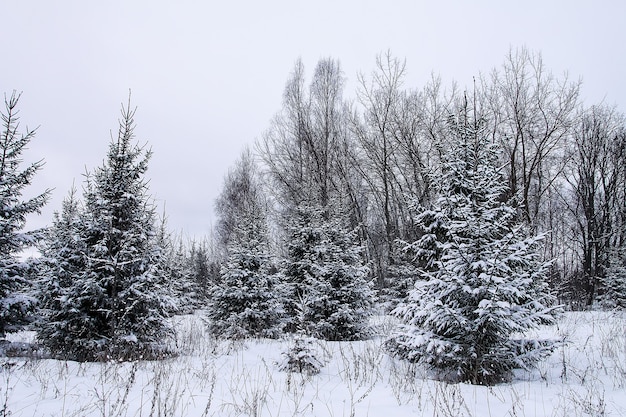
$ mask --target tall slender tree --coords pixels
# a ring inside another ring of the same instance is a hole
[[[564,168],[563,155],[567,139],[575,119],[576,109],[579,103],[580,81],[571,81],[565,76],[557,78],[545,66],[541,54],[532,52],[525,48],[510,50],[501,70],[494,69],[488,78],[483,80],[483,111],[488,112],[491,125],[489,129],[494,140],[498,140],[503,150],[503,161],[506,165],[504,174],[508,185],[506,192],[517,209],[523,220],[536,231],[546,231],[545,219],[549,191]]]
[[[188,314],[201,307],[200,285],[193,278],[192,269],[188,261],[186,250],[182,237],[174,235],[169,228],[167,217],[164,212],[161,216],[156,236],[156,243],[160,250],[159,263],[159,275],[162,279],[161,285],[173,299],[176,305],[171,314]]]
[[[615,267],[618,255],[624,251],[621,247],[626,244],[626,127],[624,116],[612,108],[604,106],[592,106],[582,114],[572,136],[570,167],[565,180],[573,195],[565,195],[566,203],[574,221],[576,235],[572,240],[578,244],[577,251],[582,261],[582,267],[577,277],[580,284],[578,289],[575,282],[570,283],[570,298],[579,298],[578,305],[591,305],[602,292],[603,283],[607,283],[607,273],[611,261]],[[582,294],[578,297],[574,296],[578,292]]]
[[[341,171],[343,154],[351,148],[345,145],[347,133],[347,108],[343,101],[344,78],[338,61],[330,59],[321,59],[316,66],[308,91],[305,87],[304,65],[298,61],[284,91],[283,109],[274,119],[270,128],[265,134],[260,145],[260,154],[264,161],[277,198],[283,206],[292,209],[299,204],[315,201],[325,207],[332,201],[338,209],[342,209],[340,202],[346,202],[348,194],[344,192],[343,180],[348,174]]]
[[[246,148],[233,168],[227,173],[222,190],[216,201],[215,206],[218,217],[216,227],[216,235],[219,244],[225,249],[234,241],[242,241],[241,233],[246,234],[241,228],[240,221],[249,216],[253,211],[257,211],[257,215],[266,215],[266,203],[262,185],[259,180],[260,174],[255,163],[253,154]]]
[[[362,191],[367,202],[358,209],[370,213],[367,219],[360,218],[367,234],[370,257],[379,286],[392,294],[396,292],[393,288],[403,287],[402,271],[406,266],[399,260],[402,256],[397,250],[396,239],[408,239],[407,233],[412,231],[411,200],[425,202],[429,197],[430,186],[426,168],[432,145],[431,137],[426,133],[428,128],[427,109],[431,107],[426,98],[434,98],[436,102],[441,101],[436,92],[434,96],[415,90],[404,89],[405,63],[393,57],[388,53],[377,57],[375,70],[369,78],[359,75],[358,103],[362,109],[362,113],[354,113],[351,119],[351,132],[355,139],[356,158],[354,166],[366,188]]]
[[[43,166],[43,161],[32,163],[25,168],[21,167],[23,151],[35,135],[35,130],[27,130],[21,134],[17,106],[21,95],[14,93],[4,100],[5,110],[1,113],[2,127],[0,134],[0,339],[5,337],[6,332],[17,330],[25,319],[25,314],[34,300],[20,291],[26,284],[25,273],[27,267],[17,256],[26,248],[32,245],[43,236],[43,230],[24,231],[27,216],[39,212],[48,200],[50,190],[28,200],[22,198],[25,188],[31,184],[34,176]]]

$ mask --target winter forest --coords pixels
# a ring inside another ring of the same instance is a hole
[[[133,134],[142,103],[125,102],[102,165],[93,168],[71,189],[46,229],[30,230],[27,219],[44,207],[52,190],[31,190],[34,176],[45,175],[44,161],[30,163],[22,158],[24,148],[37,146],[37,130],[23,130],[19,118],[20,93],[5,92],[0,139],[0,377],[0,416],[27,415],[256,415],[397,415],[481,416],[486,415],[625,415],[626,371],[626,119],[617,107],[581,101],[582,81],[551,73],[538,52],[513,48],[500,67],[476,76],[471,86],[445,85],[436,75],[424,86],[405,85],[405,62],[389,53],[379,54],[372,69],[358,75],[356,91],[348,91],[339,59],[322,59],[311,69],[297,60],[284,86],[282,106],[256,141],[226,174],[214,209],[218,219],[211,236],[193,240],[168,227],[167,214],[156,205],[149,189],[150,146]],[[24,258],[23,250],[35,246],[39,256]]]

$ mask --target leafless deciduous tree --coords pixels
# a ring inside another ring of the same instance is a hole
[[[533,228],[544,229],[542,216],[548,192],[563,169],[563,150],[575,118],[578,101],[580,82],[570,82],[567,77],[555,78],[544,66],[541,55],[532,53],[524,48],[510,51],[501,70],[494,69],[489,77],[481,77],[483,90],[482,95],[484,109],[488,120],[492,122],[492,133],[495,140],[500,142],[506,159],[509,193],[519,208],[523,219]]]
[[[343,195],[339,192],[342,187],[339,172],[340,153],[346,134],[345,123],[347,110],[342,98],[344,79],[338,62],[331,59],[322,59],[317,65],[308,92],[305,88],[304,66],[301,61],[297,62],[284,91],[282,111],[275,117],[259,145],[259,150],[269,172],[271,180],[283,205],[293,206],[306,202],[315,202],[325,207],[331,202],[342,201]]]
[[[387,286],[399,273],[406,275],[399,243],[419,239],[420,231],[415,225],[416,211],[426,209],[434,197],[430,178],[440,169],[441,155],[455,143],[447,134],[452,115],[458,108],[468,108],[485,127],[491,141],[499,148],[503,179],[508,187],[500,200],[515,207],[520,220],[534,233],[548,232],[543,248],[544,258],[554,260],[549,275],[554,284],[565,285],[562,290],[569,298],[591,303],[599,291],[608,263],[608,256],[623,245],[626,199],[622,137],[617,127],[625,125],[615,111],[600,107],[593,108],[581,116],[579,97],[580,82],[552,74],[544,65],[541,55],[524,48],[510,51],[502,67],[478,77],[471,91],[459,95],[455,84],[448,90],[436,76],[422,88],[406,88],[406,64],[389,53],[378,55],[374,70],[368,75],[359,75],[355,101],[348,106],[343,98],[344,79],[337,61],[326,59],[319,62],[307,86],[302,62],[297,62],[285,88],[282,110],[275,118],[259,146],[279,206],[289,211],[303,204],[321,205],[328,217],[339,213],[354,226],[359,226],[359,236],[367,249],[364,253],[380,286]],[[581,294],[571,297],[573,288],[582,288]]]
[[[260,173],[256,166],[253,154],[249,149],[245,149],[234,166],[225,177],[221,194],[217,198],[215,206],[218,218],[216,228],[218,242],[222,250],[226,250],[230,243],[240,243],[247,237],[238,235],[238,227],[240,222],[254,215],[265,217],[267,205],[262,184],[260,180]]]
[[[576,222],[573,237],[578,246],[581,268],[580,281],[586,304],[590,305],[598,294],[600,281],[606,276],[610,254],[626,242],[626,127],[623,116],[613,109],[602,106],[594,106],[585,111],[580,118],[572,136],[570,161],[566,177],[573,195],[569,200],[567,206]]]
[[[395,240],[410,232],[412,220],[409,210],[409,201],[417,200],[423,203],[428,196],[429,182],[427,173],[428,153],[431,142],[427,122],[426,102],[423,92],[404,90],[405,63],[395,58],[388,52],[377,57],[375,70],[370,77],[359,75],[358,103],[360,111],[352,114],[351,131],[357,146],[356,159],[354,165],[360,176],[367,192],[367,197],[363,211],[368,215],[363,221],[366,226],[369,247],[381,284],[385,280],[387,267],[392,261],[392,248]]]

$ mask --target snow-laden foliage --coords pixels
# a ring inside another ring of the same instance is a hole
[[[36,133],[32,130],[27,130],[25,134],[20,133],[20,129],[17,106],[20,96],[13,93],[9,99],[5,98],[5,111],[1,112],[2,126],[0,133],[0,339],[4,337],[6,332],[11,332],[19,329],[26,319],[25,315],[35,300],[24,291],[28,266],[17,259],[20,252],[33,244],[42,237],[43,230],[24,231],[27,215],[40,212],[48,199],[49,190],[33,198],[23,200],[22,196],[27,186],[31,184],[34,176],[44,164],[41,160],[21,169],[22,153]]]
[[[324,361],[320,357],[320,353],[316,347],[316,342],[315,338],[307,336],[301,333],[297,333],[287,350],[282,353],[282,360],[277,363],[279,370],[285,372],[295,372],[308,375],[314,375],[318,374],[324,365]]]
[[[387,272],[384,287],[380,289],[378,295],[379,301],[384,310],[388,312],[394,309],[398,303],[405,299],[410,291],[413,287],[415,277],[418,273],[416,267],[412,262],[413,258],[401,241],[396,241],[392,247],[392,253],[389,264],[387,267]]]
[[[602,293],[599,297],[600,303],[606,308],[611,308],[626,309],[626,247],[622,246],[613,250],[609,257],[609,266],[604,277],[600,281]]]
[[[233,232],[239,237],[231,239],[228,250],[228,257],[220,272],[220,281],[214,285],[211,291],[207,313],[210,320],[210,329],[216,336],[234,339],[257,336],[264,337],[278,337],[282,315],[282,296],[284,292],[275,272],[269,251],[265,221],[258,211],[252,212],[233,227]]]
[[[432,179],[440,188],[440,196],[431,210],[425,210],[418,218],[418,224],[423,230],[423,237],[413,245],[422,271],[406,302],[395,308],[394,313],[401,321],[398,331],[386,344],[392,352],[409,360],[423,363],[440,373],[440,377],[480,384],[493,384],[509,379],[512,369],[530,366],[552,349],[552,341],[523,340],[523,332],[554,321],[553,299],[548,292],[546,284],[547,263],[541,262],[539,251],[541,236],[532,236],[517,222],[515,209],[500,200],[505,189],[497,163],[497,153],[479,127],[468,125],[467,121],[455,121],[450,128],[457,142],[443,158],[441,174]]]
[[[80,358],[82,349],[95,349],[83,345],[90,342],[80,335],[98,334],[97,322],[84,310],[92,302],[92,295],[88,288],[81,286],[88,267],[87,248],[84,239],[84,220],[74,188],[63,202],[61,212],[55,213],[53,222],[47,232],[46,238],[40,248],[43,260],[42,275],[39,285],[39,317],[35,324],[42,344],[55,353],[63,352],[64,357]]]
[[[207,311],[211,332],[218,336],[233,339],[249,337],[276,337],[280,334],[283,309],[284,286],[279,282],[270,249],[265,205],[260,193],[251,154],[246,152],[233,170],[227,175],[222,193],[217,201],[219,243],[225,246],[224,250],[226,258],[221,268],[218,280],[211,289]]]
[[[391,297],[388,303],[395,307],[398,302],[405,299],[412,288],[416,277],[422,272],[431,272],[436,269],[435,260],[441,256],[448,231],[442,213],[438,213],[432,210],[427,210],[417,204],[410,204],[410,210],[414,216],[414,222],[419,228],[419,239],[413,242],[409,242],[399,239],[393,244],[391,261],[388,270],[389,285],[383,291]]]
[[[216,254],[214,241],[205,238],[198,241],[192,240],[189,246],[188,252],[186,256],[186,268],[190,271],[192,283],[199,290],[198,299],[201,305],[205,305],[212,287],[218,280],[220,268],[220,259]]]
[[[147,169],[150,153],[133,144],[134,112],[126,108],[122,113],[118,139],[111,142],[105,163],[87,178],[84,194],[84,207],[79,211],[70,198],[64,206],[64,211],[57,219],[44,252],[51,261],[44,288],[54,288],[47,303],[47,313],[39,324],[38,339],[55,354],[79,360],[131,359],[142,357],[158,358],[166,353],[165,339],[170,332],[166,319],[173,304],[162,284],[160,265],[161,250],[156,241],[156,229],[154,208],[148,195],[147,182],[142,178]]]
[[[369,268],[363,264],[360,247],[355,233],[344,228],[340,220],[335,218],[325,218],[326,210],[316,206],[298,206],[290,230],[285,267],[283,273],[289,294],[286,308],[289,330],[300,330],[309,335],[327,340],[358,340],[368,335],[368,320],[371,315],[374,301],[374,293],[368,280]],[[305,300],[305,311],[301,319],[297,319],[302,308],[299,300]]]
[[[159,259],[159,265],[160,271],[159,275],[162,279],[162,285],[175,302],[175,304],[169,314],[192,314],[195,310],[203,307],[202,303],[203,299],[201,293],[200,284],[193,278],[193,270],[190,265],[187,253],[181,237],[173,236],[168,227],[167,218],[163,214],[157,233],[156,242],[161,252]]]

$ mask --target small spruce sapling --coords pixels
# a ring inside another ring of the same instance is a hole
[[[324,365],[323,361],[319,359],[320,354],[316,347],[317,340],[313,337],[307,336],[304,329],[305,325],[308,307],[307,296],[301,296],[297,304],[298,308],[298,314],[296,320],[298,329],[293,338],[287,351],[282,353],[283,358],[278,364],[279,370],[285,372],[294,372],[309,375],[313,375],[318,374]]]

